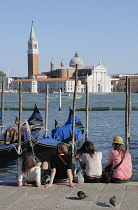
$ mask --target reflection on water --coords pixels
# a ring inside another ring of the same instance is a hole
[[[103,167],[106,165],[108,157],[109,152],[112,148],[111,142],[114,136],[119,135],[125,139],[125,111],[112,111],[111,109],[108,111],[89,111],[89,129],[88,131],[89,141],[92,141],[95,145],[96,149],[103,153]],[[54,126],[54,121],[55,119],[59,122],[59,126],[63,125],[67,118],[69,110],[69,106],[73,107],[72,106],[72,100],[68,99],[62,100],[62,111],[58,111],[59,102],[58,99],[58,95],[54,94],[50,94],[49,103],[49,115],[48,126],[49,134]],[[125,93],[111,93],[109,94],[90,94],[89,106],[90,108],[95,107],[125,107]],[[138,180],[138,157],[137,153],[138,149],[138,128],[137,130],[138,122],[138,111],[131,111],[131,135],[130,139],[131,143],[130,148],[130,152],[132,156],[133,166],[133,175],[132,180]],[[15,181],[17,174],[18,165],[17,160],[9,160],[1,161],[0,159],[0,181],[7,179],[11,181]],[[38,108],[45,108],[45,94],[23,94],[23,107],[34,107],[35,103],[37,104]],[[18,94],[5,94],[5,107],[18,107],[18,101],[19,99]],[[18,116],[18,111],[10,110],[5,110],[4,117],[5,123],[5,127],[11,126],[11,122],[15,122],[15,116]],[[76,108],[85,108],[85,94],[82,94],[82,98],[77,100]],[[132,94],[132,107],[138,107],[138,94]],[[76,113],[81,120],[85,127],[85,112],[79,111]],[[31,115],[32,111],[23,111],[22,118],[22,122],[26,119]],[[45,156],[39,157],[40,161],[49,159]],[[45,111],[41,111],[44,120],[45,115]]]

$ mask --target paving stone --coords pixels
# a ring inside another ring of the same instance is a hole
[[[61,184],[55,184],[50,188],[46,188],[43,186],[40,187],[26,186],[18,188],[16,185],[0,185],[0,210],[56,210],[60,209],[71,210],[77,210],[75,209],[84,210],[104,210],[112,208],[109,203],[109,198],[114,195],[116,196],[116,207],[113,209],[124,210],[138,210],[138,182],[133,183],[119,184],[104,184],[100,183],[96,184],[93,183],[89,184],[84,183],[82,184],[77,184],[76,188],[69,187],[67,183]],[[81,190],[85,192],[87,196],[84,200],[80,200],[77,195],[77,191]]]
[[[9,205],[0,205],[0,210],[5,210],[9,208],[11,206]]]

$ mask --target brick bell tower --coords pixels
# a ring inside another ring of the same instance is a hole
[[[30,35],[28,42],[28,53],[27,51],[28,55],[28,77],[29,79],[31,75],[35,75],[39,74],[39,55],[38,46],[38,42],[36,38],[33,25],[33,20],[32,23]]]

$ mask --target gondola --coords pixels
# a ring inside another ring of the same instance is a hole
[[[31,151],[31,143],[29,138],[28,137],[26,123],[23,123],[21,127],[21,147],[20,154],[18,154],[18,125],[14,125],[9,127],[4,133],[0,135],[0,159],[10,158],[18,156],[23,154],[29,151]],[[39,132],[41,129],[43,125],[43,122],[42,117],[36,105],[35,104],[34,110],[32,114],[27,121],[28,121],[29,127],[30,127],[31,135],[33,138],[33,139],[37,140]],[[17,119],[15,120],[17,121]],[[19,123],[15,123],[17,124]]]
[[[71,108],[70,107],[69,115],[67,120],[63,126],[59,127],[58,126],[56,119],[55,122],[55,128],[52,130],[50,135],[46,135],[46,134],[43,135],[43,139],[38,140],[32,139],[34,146],[34,150],[35,154],[39,154],[45,151],[47,156],[52,154],[56,152],[56,148],[58,143],[62,142],[66,144],[68,147],[70,153],[72,150],[72,126],[73,112]],[[84,128],[81,121],[80,120],[76,115],[75,117],[75,144],[75,148],[77,148],[81,146],[83,141]]]

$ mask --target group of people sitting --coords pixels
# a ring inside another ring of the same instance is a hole
[[[128,181],[132,175],[132,165],[131,156],[129,152],[125,150],[125,149],[122,137],[117,136],[113,139],[112,144],[113,150],[110,151],[107,166],[112,165],[113,170],[111,179],[110,180],[111,183],[123,183]],[[70,187],[74,187],[77,185],[73,183],[73,176],[74,170],[72,170],[72,155],[68,153],[68,147],[63,143],[59,143],[57,146],[57,150],[56,154],[52,155],[50,159],[50,178],[49,183],[45,184],[45,187],[48,188],[52,187],[53,183],[62,182],[68,181]],[[80,166],[84,171],[84,183],[98,183],[102,182],[102,153],[96,150],[92,142],[86,141],[82,146],[77,152],[75,156],[76,160],[79,160]],[[18,186],[26,185],[26,182],[26,181],[35,182],[35,183],[38,188],[41,184],[41,167],[37,163],[34,155],[28,152],[23,159],[22,165],[20,167],[18,173]],[[23,177],[27,180],[23,181]]]

